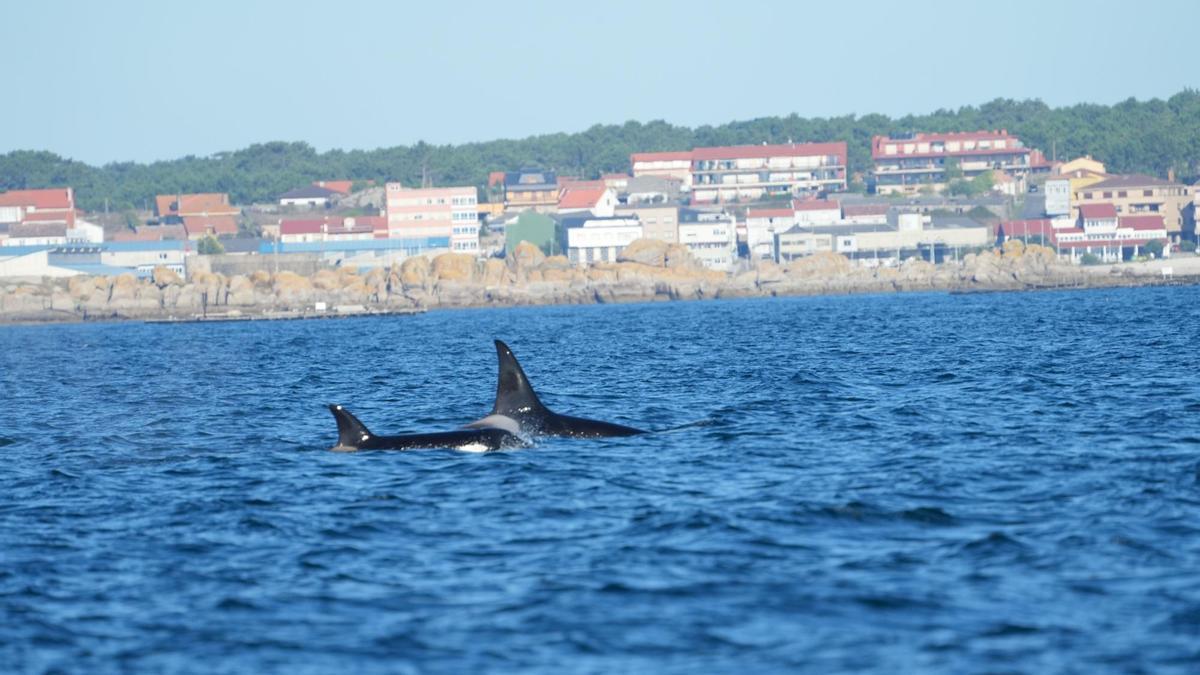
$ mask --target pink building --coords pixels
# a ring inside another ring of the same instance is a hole
[[[476,187],[404,188],[398,183],[388,183],[386,187],[386,211],[388,239],[446,239],[451,250],[458,252],[475,253],[479,251],[478,192]]]

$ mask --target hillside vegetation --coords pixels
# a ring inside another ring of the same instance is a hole
[[[423,173],[439,185],[462,184],[484,186],[488,172],[535,165],[586,178],[629,169],[629,155],[634,152],[680,150],[701,146],[796,142],[847,141],[851,172],[865,173],[871,168],[869,142],[873,135],[921,131],[934,132],[1006,129],[1049,156],[1053,147],[1060,159],[1091,153],[1115,173],[1139,172],[1165,176],[1169,170],[1190,181],[1200,174],[1200,90],[1187,89],[1165,100],[1127,100],[1112,106],[1089,104],[1052,108],[1038,100],[997,99],[986,104],[893,119],[879,114],[827,118],[771,117],[692,129],[659,121],[594,126],[580,133],[556,133],[520,139],[437,146],[424,143],[365,151],[332,150],[321,154],[304,142],[269,142],[236,151],[146,164],[123,162],[96,167],[43,151],[14,151],[0,156],[0,190],[73,185],[79,207],[100,210],[107,199],[112,210],[146,207],[155,195],[182,192],[226,192],[238,204],[270,202],[289,189],[320,179],[397,180],[408,185],[419,185]]]

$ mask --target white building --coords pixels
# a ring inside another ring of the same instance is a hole
[[[1044,212],[1048,217],[1065,216],[1071,213],[1071,183],[1069,177],[1051,177],[1046,180],[1044,186],[1044,197],[1045,201]]]
[[[774,258],[775,235],[786,231],[793,227],[796,223],[795,217],[796,213],[792,208],[766,208],[748,210],[745,217],[746,241],[749,257],[753,260]]]
[[[829,225],[838,222],[842,216],[841,205],[836,201],[817,199],[810,200],[793,200],[792,205],[795,223],[803,226],[808,225]]]
[[[289,191],[279,196],[279,204],[283,206],[304,207],[322,207],[327,206],[334,200],[342,195],[334,190],[315,185],[310,185]]]
[[[636,218],[620,217],[601,218],[597,217],[583,217],[564,222],[567,226],[567,243],[568,257],[573,265],[587,265],[598,262],[615,262],[619,253],[633,241],[642,237],[644,228]]]
[[[684,192],[691,188],[692,174],[692,151],[674,152],[636,153],[631,155],[632,172],[634,177],[641,177],[646,176],[673,179],[679,181]]]
[[[733,216],[723,213],[711,213],[681,209],[678,227],[678,242],[685,245],[701,264],[710,269],[725,271],[731,270],[737,258],[736,241],[736,222]]]
[[[104,231],[102,227],[78,217],[75,220],[75,227],[66,229],[66,242],[73,244],[77,243],[96,244],[103,243],[104,239]]]
[[[570,187],[564,189],[560,195],[557,210],[559,214],[589,212],[598,217],[613,217],[618,201],[616,191],[611,188],[601,187]]]
[[[801,196],[830,191],[844,191],[847,186],[847,144],[843,142],[790,144],[707,147],[696,148],[689,152],[637,153],[630,156],[634,177],[651,176],[676,178],[684,181],[684,189],[691,190],[693,203],[755,200],[773,196]]]

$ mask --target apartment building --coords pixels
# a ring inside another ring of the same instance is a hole
[[[632,176],[637,177],[656,177],[676,180],[681,182],[683,191],[690,190],[692,177],[692,151],[673,152],[635,153],[631,155]]]
[[[478,193],[477,187],[469,186],[430,188],[404,188],[398,183],[387,183],[386,188],[386,209],[388,239],[448,239],[451,251],[476,254],[479,250]]]
[[[679,241],[679,227],[680,209],[674,205],[637,205],[618,206],[615,211],[615,215],[623,217],[638,219],[643,228],[643,237],[673,243]]]
[[[881,194],[912,194],[927,186],[936,190],[944,189],[948,183],[947,169],[968,179],[989,171],[997,170],[1019,180],[1022,190],[1024,179],[1032,169],[1031,151],[1019,139],[1002,129],[994,131],[935,133],[916,133],[897,137],[875,136],[872,140],[872,154],[876,191]]]
[[[1158,215],[1162,216],[1170,240],[1177,243],[1184,230],[1191,231],[1190,214],[1188,207],[1192,201],[1191,187],[1145,175],[1132,174],[1112,176],[1077,189],[1074,194],[1073,205],[1078,210],[1087,205],[1102,204],[1111,204],[1118,215]]]
[[[766,145],[732,146],[694,148],[691,152],[637,153],[630,156],[634,177],[655,176],[680,179],[691,192],[693,203],[710,203],[736,201],[751,201],[774,196],[810,196],[821,192],[844,191],[847,185],[847,146],[845,142]]]
[[[708,212],[689,209],[680,209],[678,216],[678,242],[686,246],[696,259],[707,268],[722,271],[727,271],[733,268],[737,258],[736,237],[736,222],[733,216],[722,212]]]

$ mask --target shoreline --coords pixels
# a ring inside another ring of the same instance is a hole
[[[560,257],[546,258],[532,246],[520,247],[510,259],[478,261],[467,255],[448,253],[429,259],[417,256],[390,268],[375,268],[363,276],[352,270],[321,270],[307,278],[287,271],[274,274],[260,270],[244,276],[197,272],[186,280],[164,268],[157,268],[151,278],[140,280],[128,274],[115,277],[72,277],[25,283],[0,281],[0,325],[118,322],[183,323],[320,319],[407,315],[433,310],[678,301],[755,297],[792,297],[939,291],[955,295],[998,292],[1200,285],[1200,258],[1091,269],[1059,264],[1051,250],[1010,241],[1004,249],[968,255],[961,261],[936,265],[914,258],[895,268],[863,268],[836,254],[823,253],[778,265],[768,262],[734,275],[707,270],[662,243],[642,246],[618,262],[577,269]],[[1182,274],[1163,274],[1161,268],[1175,263]]]

